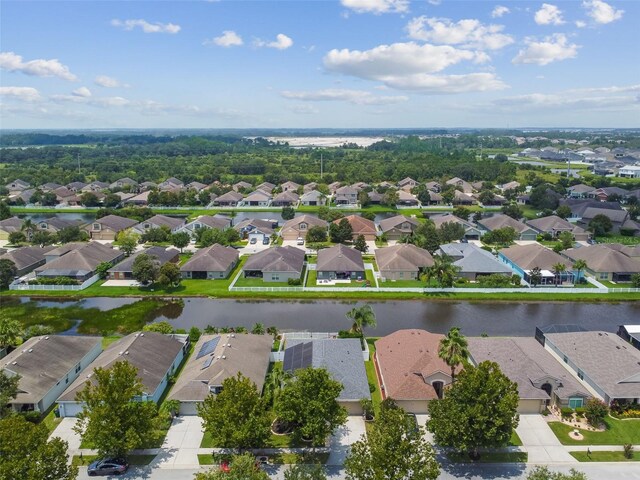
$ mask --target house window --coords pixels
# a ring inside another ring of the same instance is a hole
[[[300,230],[303,230],[307,228],[307,224],[305,223],[300,223]]]
[[[399,278],[402,279],[404,278],[404,272],[399,272]]]
[[[565,356],[563,356],[563,361],[566,363],[568,363],[568,358],[565,354]]]
[[[279,275],[280,274],[272,274],[272,280],[277,281],[279,281],[280,280]]]
[[[584,373],[580,370],[578,370],[577,375],[580,380],[584,380]]]
[[[76,373],[80,372],[81,369],[81,365],[79,364],[77,364],[75,368],[75,373]]]
[[[99,223],[94,223],[92,227],[93,230],[98,231],[102,228],[101,227]]]
[[[604,272],[606,273],[600,273],[599,275],[599,279],[604,280],[608,279],[608,273]]]
[[[583,406],[583,398],[570,398],[569,401],[569,407],[573,409],[580,408]]]

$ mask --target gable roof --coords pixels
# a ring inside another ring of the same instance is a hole
[[[239,254],[237,250],[229,246],[224,246],[217,244],[206,247],[199,250],[186,262],[180,268],[181,272],[192,271],[225,271],[238,260]]]
[[[86,275],[95,271],[96,267],[103,262],[112,262],[122,255],[122,252],[115,250],[111,247],[97,242],[91,242],[60,256],[55,260],[49,262],[35,269],[36,274],[51,276],[71,276]]]
[[[145,254],[155,257],[160,266],[173,260],[179,255],[179,251],[176,249],[171,247],[167,249],[159,246],[153,246],[151,247],[134,253],[124,260],[108,270],[109,273],[114,272],[131,272],[135,261],[138,256]]]
[[[561,230],[572,231],[576,228],[580,228],[569,222],[561,218],[556,215],[552,215],[543,217],[532,220],[528,220],[526,224],[538,231],[543,232],[548,232],[557,230]]]
[[[117,361],[126,361],[137,368],[138,377],[142,382],[145,394],[152,395],[164,380],[167,373],[185,344],[171,335],[166,335],[155,332],[134,332],[120,339],[108,346],[62,394],[58,401],[75,401],[77,393],[83,390],[89,381],[94,382],[94,370],[99,367],[105,369],[112,367]]]
[[[570,271],[573,267],[571,262],[565,258],[551,250],[539,244],[535,243],[526,245],[516,245],[500,250],[500,254],[504,256],[524,270],[531,270],[536,267],[542,270],[553,270],[553,265],[560,263],[565,265]]]
[[[114,231],[118,232],[132,227],[139,222],[136,220],[116,215],[107,215],[107,216],[97,219],[91,222],[90,224],[97,223]]]
[[[273,222],[269,220],[247,218],[234,225],[233,227],[235,230],[240,231],[247,230],[251,231],[255,229],[261,232],[266,235],[270,236],[274,231]]]
[[[403,216],[405,215],[397,215],[392,217],[383,219],[379,223],[380,228],[382,232],[387,232],[395,228],[399,228],[403,223],[408,223],[414,227],[416,227],[420,224],[418,220],[414,218]],[[410,228],[409,230],[411,231],[414,229]]]
[[[411,244],[398,244],[393,246],[376,249],[375,254],[376,261],[381,272],[390,271],[417,271],[421,268],[425,268],[434,265],[434,259],[428,251]]]
[[[494,255],[472,243],[448,243],[440,246],[439,250],[440,254],[444,254],[456,259],[453,264],[460,268],[460,273],[474,273],[491,274],[495,273],[502,274],[512,274],[511,268],[507,265],[497,260]]]
[[[15,265],[18,271],[22,270],[41,262],[45,262],[45,254],[56,248],[52,246],[40,247],[25,246],[7,252],[0,256],[0,259],[6,259],[12,261]]]
[[[352,228],[353,235],[375,235],[377,232],[376,227],[374,222],[358,215],[350,215],[336,220],[332,223],[339,224],[343,218],[348,221]]]
[[[305,192],[300,198],[301,202],[316,201],[325,196],[325,195],[320,192],[316,190],[312,190]]]
[[[491,231],[507,227],[511,227],[518,233],[522,233],[528,230],[531,230],[531,227],[509,216],[502,214],[497,214],[491,217],[481,219],[477,221],[478,224],[484,227],[488,230]]]
[[[268,201],[271,199],[271,195],[261,190],[255,190],[255,191],[249,194],[244,198],[244,202],[253,202]]]
[[[227,228],[231,226],[231,219],[230,217],[214,215],[214,216],[205,215],[201,215],[195,219],[185,225],[185,227],[192,228],[198,223],[210,228],[217,229],[223,229]]]
[[[140,223],[139,225],[143,225],[147,223],[153,225],[157,227],[166,226],[172,230],[184,224],[184,218],[173,217],[157,214],[152,217]]]
[[[364,264],[361,252],[341,244],[325,249],[318,250],[316,270],[321,271],[332,271],[347,272],[345,271],[359,272],[364,271]]]
[[[294,191],[289,190],[280,193],[273,198],[273,202],[290,202],[294,203],[299,201],[299,197]]]
[[[585,209],[582,215],[582,219],[584,222],[588,222],[596,216],[599,215],[604,215],[608,217],[612,222],[617,223],[624,223],[628,216],[628,212],[625,210],[617,210],[607,209],[595,207],[589,207]]]
[[[338,195],[357,195],[358,192],[359,191],[351,186],[343,186],[345,187],[340,187],[336,189],[335,194]]]
[[[463,225],[466,228],[477,228],[474,225],[467,221],[456,216],[451,213],[443,213],[445,214],[440,214],[429,217],[429,219],[435,224],[436,228],[440,228],[444,223],[455,223]]]
[[[290,231],[298,233],[300,230],[300,224],[304,223],[308,225],[306,230],[315,226],[319,226],[324,228],[328,228],[328,223],[325,221],[315,216],[311,215],[304,214],[293,218],[285,222],[280,232],[280,236]]]
[[[244,198],[242,194],[235,191],[230,191],[221,195],[215,199],[215,202],[237,202],[243,199]]]
[[[598,244],[568,249],[562,253],[573,260],[581,259],[587,262],[587,269],[597,272],[638,273],[640,273],[640,260],[632,258],[617,250],[611,248],[603,244]]]
[[[0,230],[10,233],[20,231],[22,227],[22,220],[15,216],[2,220],[0,220]]]
[[[268,248],[250,256],[243,266],[243,271],[281,272],[290,272],[301,273],[304,265],[305,251],[292,246],[275,246],[277,247]]]

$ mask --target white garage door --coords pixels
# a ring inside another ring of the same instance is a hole
[[[181,402],[179,411],[181,415],[194,416],[198,414],[197,411],[197,402]]]
[[[82,410],[83,403],[78,403],[75,402],[71,403],[63,403],[59,404],[61,417],[76,417]]]
[[[540,400],[526,400],[524,399],[519,401],[517,412],[523,414],[537,414],[541,412],[542,404]]]

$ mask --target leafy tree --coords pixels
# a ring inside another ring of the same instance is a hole
[[[571,208],[567,205],[560,205],[556,210],[556,215],[561,218],[566,220],[566,219],[570,217],[572,213]]]
[[[562,250],[565,250],[573,247],[574,241],[574,237],[572,233],[568,231],[561,232],[558,238],[561,244],[562,248]]]
[[[92,192],[84,192],[80,197],[80,202],[83,206],[88,207],[94,207],[98,206],[100,202],[97,196]]]
[[[21,337],[23,332],[22,325],[18,320],[5,317],[0,317],[0,347],[15,346],[19,345],[21,342]]]
[[[144,331],[148,331],[160,333],[165,334],[170,334],[174,332],[174,328],[169,322],[165,321],[161,321],[145,325],[143,328]]]
[[[587,270],[588,266],[586,261],[582,259],[577,259],[579,260],[576,260],[573,267],[577,274],[576,274],[578,279],[580,279],[582,270]]]
[[[372,221],[375,221],[376,215],[374,212],[370,211],[364,211],[366,212],[361,212],[360,215],[362,217]]]
[[[634,289],[635,288],[640,288],[640,273],[636,273],[631,276],[631,283]]]
[[[345,423],[347,416],[346,409],[338,404],[337,400],[343,388],[341,383],[332,379],[326,369],[309,367],[297,371],[294,378],[286,384],[277,398],[275,405],[275,411],[279,418],[287,422],[294,423],[298,426],[294,431],[294,437],[311,439],[311,445],[315,447],[324,445],[326,439],[338,427]]]
[[[466,221],[468,221],[470,215],[471,215],[472,211],[468,208],[460,206],[454,208],[452,212],[454,214],[453,215]]]
[[[180,249],[181,254],[183,252],[183,248],[189,245],[190,239],[190,235],[186,232],[178,232],[171,235],[171,241],[172,245]]]
[[[15,231],[8,234],[8,240],[10,245],[18,245],[26,242],[27,241],[26,236],[22,231]]]
[[[539,285],[541,283],[542,279],[542,273],[540,268],[539,267],[535,267],[530,271],[529,276],[529,283],[533,286]]]
[[[549,209],[550,210],[554,210],[558,207],[560,195],[553,191],[548,184],[543,183],[533,188],[530,194],[530,202],[533,207],[539,210]]]
[[[445,288],[452,287],[459,268],[453,264],[452,258],[446,255],[436,255],[434,258],[434,264],[425,270],[425,277],[427,284],[432,278],[436,278],[439,286]]]
[[[466,234],[465,228],[462,224],[455,222],[444,222],[437,231],[438,236],[441,243],[448,243],[462,239]]]
[[[590,425],[595,427],[599,427],[603,422],[609,412],[609,409],[606,403],[596,398],[591,398],[586,402],[584,413],[586,418]]]
[[[318,216],[319,218],[328,222],[332,222],[336,220],[344,217],[344,214],[336,210],[332,210],[328,207],[324,206],[320,206],[318,209]]]
[[[603,214],[597,214],[589,223],[589,228],[593,233],[595,237],[601,236],[607,233],[612,230],[613,226],[610,218]]]
[[[368,247],[364,236],[362,235],[358,235],[354,243],[354,247],[355,249],[361,251],[359,252],[365,253],[368,251]]]
[[[425,185],[421,184],[415,188],[413,192],[418,200],[422,205],[429,205],[431,201],[431,192],[427,189]]]
[[[327,231],[325,227],[319,226],[314,226],[308,229],[306,237],[306,241],[309,243],[323,243],[327,241]]]
[[[126,361],[117,361],[112,367],[105,369],[98,367],[93,372],[94,382],[87,382],[86,387],[77,394],[76,400],[84,403],[82,412],[78,416],[78,421],[73,430],[82,436],[83,441],[91,443],[101,456],[108,457],[113,456],[117,457],[126,456],[129,450],[141,447],[147,443],[156,427],[157,419],[157,407],[153,401],[135,401],[134,398],[139,397],[144,393],[144,387],[138,376],[137,369]]]
[[[47,193],[43,193],[40,202],[43,206],[55,206],[57,203],[57,197],[55,193],[51,192],[45,192]]]
[[[246,454],[233,456],[230,465],[230,471],[226,472],[218,468],[214,468],[206,472],[199,472],[195,474],[195,480],[269,480],[269,475],[258,467],[254,456],[247,452]]]
[[[0,221],[4,220],[12,217],[8,204],[4,201],[0,201]]]
[[[363,335],[363,328],[368,326],[374,328],[378,327],[375,313],[370,304],[366,304],[359,307],[354,307],[345,314],[346,318],[352,322],[351,332]]]
[[[502,373],[496,363],[487,361],[480,363],[478,367],[466,366],[458,375],[458,380],[449,387],[444,399],[432,400],[429,404],[430,418],[427,423],[428,429],[434,433],[435,442],[442,446],[453,447],[458,450],[468,452],[473,459],[479,458],[479,448],[486,447],[495,448],[507,445],[518,422],[517,406],[519,401],[517,385]]]
[[[295,211],[293,207],[289,206],[284,206],[281,211],[281,215],[284,220],[289,220],[295,217]]]
[[[153,282],[157,279],[159,272],[159,263],[156,257],[145,253],[140,253],[135,259],[132,266],[132,272],[133,278],[143,284],[148,284]]]
[[[14,262],[9,259],[0,259],[0,289],[7,289],[13,280],[17,273],[17,269]]]
[[[421,224],[414,230],[413,234],[409,237],[408,241],[413,244],[428,251],[432,254],[440,247],[440,241],[438,233],[433,222],[428,221]]]
[[[337,243],[342,243],[347,242],[351,240],[353,235],[352,226],[346,218],[342,218],[338,223],[331,223],[329,227],[329,235],[332,242]]]
[[[381,201],[381,204],[390,207],[392,207],[398,204],[399,200],[399,194],[396,190],[392,189],[388,189],[384,194]]]
[[[41,230],[36,230],[31,237],[31,243],[38,246],[43,247],[55,243],[56,239],[54,235],[47,231]]]
[[[501,154],[496,154],[494,158],[497,161],[503,163],[508,161],[508,159],[507,155],[500,153]]]
[[[57,232],[56,236],[59,243],[67,243],[71,242],[84,241],[88,240],[88,234],[77,226],[70,226],[62,229]]]
[[[426,430],[422,427],[416,428],[415,424],[402,408],[398,407],[392,400],[387,399],[382,402],[379,415],[365,435],[351,446],[351,450],[345,461],[347,479],[354,480],[402,479],[423,480],[435,480],[439,474],[439,468],[433,448],[426,440]]]
[[[461,365],[469,359],[468,343],[465,337],[460,333],[460,329],[457,327],[452,327],[449,331],[446,336],[441,339],[439,346],[438,356],[451,368],[451,372],[452,382],[455,381],[455,370],[458,365]]]
[[[490,190],[482,190],[479,195],[478,197],[479,201],[483,204],[490,204],[494,201],[495,197],[495,193]]]
[[[528,480],[587,480],[587,476],[582,472],[580,472],[572,468],[568,474],[560,472],[551,472],[547,466],[536,466],[528,475],[526,478]]]
[[[49,440],[49,433],[45,425],[31,423],[21,416],[17,415],[0,420],[0,478],[4,480],[16,479],[25,480],[75,480],[78,473],[78,468],[67,464],[67,455],[68,443],[57,437],[53,437]]]
[[[523,215],[523,211],[521,207],[515,203],[510,203],[504,205],[501,210],[503,214],[508,216],[517,220],[521,219]]]
[[[108,271],[112,266],[110,262],[101,262],[96,268],[96,274],[98,274],[100,278],[105,279],[108,275]]]
[[[264,447],[270,436],[270,418],[267,412],[265,403],[261,398],[256,386],[250,379],[240,373],[235,377],[229,377],[222,382],[222,391],[216,395],[209,395],[198,408],[198,415],[203,419],[203,429],[211,436],[213,445],[219,448],[235,448],[239,449],[260,448]]]
[[[192,326],[189,331],[189,338],[191,343],[193,344],[197,343],[200,338],[202,333],[198,327],[194,326]]]
[[[369,196],[367,192],[363,190],[358,193],[358,202],[361,208],[365,208],[370,205],[370,200]]]
[[[119,245],[120,250],[124,252],[128,257],[136,250],[140,237],[138,234],[134,233],[131,229],[128,229],[118,234],[117,240]]]
[[[240,236],[238,232],[232,228],[227,228],[223,230],[208,228],[204,228],[196,230],[196,242],[202,247],[206,247],[215,244],[226,245],[230,245],[239,241],[240,240]]]
[[[18,393],[18,387],[20,376],[18,375],[9,376],[4,373],[4,371],[0,370],[0,419],[4,418],[12,414],[12,409],[7,405],[11,400],[16,398]]]
[[[284,480],[326,480],[327,478],[326,474],[322,465],[318,464],[292,464],[284,473]]]
[[[162,288],[166,288],[170,286],[175,287],[179,285],[181,281],[182,276],[179,268],[175,263],[167,262],[159,268],[157,282]]]
[[[483,242],[488,244],[507,245],[511,244],[519,236],[513,227],[504,227],[497,229],[493,230],[485,234],[482,238]]]
[[[171,237],[171,230],[165,225],[160,226],[162,227],[156,228],[151,228],[142,234],[141,238],[143,242],[147,243],[159,243],[168,242]]]

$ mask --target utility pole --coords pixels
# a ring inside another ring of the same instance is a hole
[[[81,173],[80,164],[80,155],[78,152],[77,156],[78,170],[79,175]]]
[[[322,180],[323,177],[323,155],[321,152],[321,158],[320,167],[321,165],[320,174]]]

